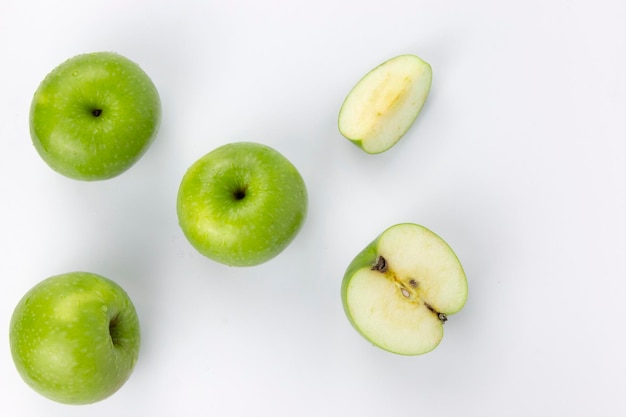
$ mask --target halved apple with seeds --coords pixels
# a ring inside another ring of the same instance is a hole
[[[359,333],[376,346],[391,352],[403,355],[419,355],[433,350],[440,342],[443,336],[443,325],[449,316],[461,310],[467,299],[468,289],[466,277],[460,261],[447,243],[429,229],[413,223],[401,223],[388,228],[355,257],[347,269],[343,279],[341,294],[345,312],[351,323]]]
[[[405,54],[391,59],[378,66],[365,75],[348,94],[339,112],[338,128],[341,134],[368,153],[375,154],[383,152],[390,148],[401,139],[412,125],[421,111],[430,91],[432,79],[432,70],[430,65],[415,55]]]

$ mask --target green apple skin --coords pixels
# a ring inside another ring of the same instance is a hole
[[[428,97],[432,82],[432,67],[416,55],[404,54],[390,59],[368,72],[352,89],[346,97],[339,111],[338,126],[340,133],[354,144],[367,153],[376,154],[384,152],[391,148],[405,135],[420,113]]]
[[[39,283],[26,293],[14,310],[10,324],[10,344],[12,356],[17,369],[26,383],[40,394],[52,400],[66,404],[88,404],[103,400],[113,394],[127,381],[133,370],[138,357],[140,345],[140,328],[136,311],[127,293],[115,282],[96,274],[84,272],[72,272],[51,277]]]
[[[157,89],[149,77],[137,64],[118,54],[111,52],[95,52],[75,56],[56,67],[43,80],[34,94],[30,111],[30,131],[33,144],[41,157],[52,169],[69,178],[87,181],[103,180],[115,177],[127,170],[145,153],[157,134],[161,118],[161,103]]]
[[[423,226],[412,223],[401,223],[388,228],[358,254],[349,265],[344,275],[341,288],[342,303],[347,317],[354,328],[372,344],[390,352],[402,355],[420,355],[431,351],[438,346],[443,336],[443,324],[449,316],[460,311],[466,302],[468,291],[466,276],[458,259],[450,247],[437,235]]]
[[[187,171],[180,184],[177,200],[177,211],[180,227],[191,244],[203,255],[215,261],[231,266],[247,267],[261,264],[275,257],[287,247],[301,229],[307,215],[308,197],[305,182],[294,165],[280,153],[269,146],[252,142],[237,142],[220,146],[197,160]]]

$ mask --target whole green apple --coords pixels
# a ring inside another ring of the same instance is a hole
[[[57,402],[68,404],[86,404],[103,400],[117,391],[128,379],[138,358],[140,343],[140,328],[136,311],[127,293],[113,281],[96,274],[84,272],[74,272],[51,277],[39,283],[26,293],[14,310],[10,325],[10,343],[12,356],[18,371],[26,383],[42,395]]]
[[[30,130],[33,144],[44,161],[53,169],[61,174],[74,179],[90,181],[112,178],[129,169],[145,152],[157,134],[161,116],[161,105],[158,91],[148,76],[137,64],[118,54],[110,52],[96,52],[76,56],[59,65],[45,77],[34,94],[30,111]]]
[[[388,351],[404,355],[419,355],[433,350],[440,342],[443,336],[443,324],[449,316],[461,310],[466,301],[468,292],[466,277],[460,262],[450,247],[437,235],[423,226],[411,223],[403,223],[388,228],[354,258],[344,274],[341,291],[343,306],[349,320],[358,332],[373,344]]]
[[[376,154],[388,150],[402,138],[417,118],[429,94],[432,80],[432,70],[430,65],[415,55],[405,54],[387,60],[366,74],[350,91],[340,109],[338,123],[339,130],[342,135],[367,153]]]
[[[191,244],[206,257],[231,266],[252,266],[268,261],[286,248],[301,228],[307,214],[308,200],[306,186],[300,174],[291,162],[274,149],[258,143],[240,142],[224,145],[210,152],[195,162],[184,175],[179,188],[177,200],[177,210],[180,227]]]

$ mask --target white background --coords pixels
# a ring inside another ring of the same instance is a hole
[[[626,301],[626,200],[624,182],[626,175],[626,4],[621,0],[434,1],[385,0],[247,1],[7,1],[0,5],[0,331],[0,415],[5,416],[438,416],[626,416]],[[12,363],[7,334],[11,312],[26,290],[50,275],[82,269],[102,274],[122,284],[135,302],[142,325],[143,343],[139,361],[128,383],[110,399],[90,406],[63,406],[39,396],[22,381]],[[160,90],[164,114],[158,138],[143,158],[121,177],[89,184],[67,179],[49,170],[30,143],[27,114],[34,89],[52,68],[75,54],[100,50],[116,51],[140,64]],[[278,149],[300,169],[310,193],[308,220],[291,246],[275,259],[255,268],[228,268],[202,257],[189,246],[177,225],[175,198],[181,177],[192,162],[218,145],[241,140],[259,141]],[[442,236],[454,249],[465,267],[471,291],[465,308],[446,323],[444,340],[434,352],[418,357],[399,357],[371,346],[351,328],[343,312],[339,292],[343,272],[352,258],[384,228],[402,221],[420,222]],[[336,127],[338,110],[347,92],[367,71],[390,57],[413,52],[433,65],[434,81],[425,109],[404,139],[384,154],[369,156],[340,136]]]

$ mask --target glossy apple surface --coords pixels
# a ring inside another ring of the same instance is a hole
[[[140,328],[136,311],[126,292],[115,282],[96,274],[84,272],[73,272],[51,277],[39,283],[26,293],[14,310],[11,320],[9,336],[12,356],[17,369],[26,383],[43,396],[58,402],[68,404],[87,404],[102,400],[113,394],[127,381],[133,370],[138,357],[140,342]]]
[[[382,153],[396,144],[405,134],[413,124],[420,112],[429,94],[432,80],[432,70],[430,65],[415,55],[407,54],[390,59],[367,73],[350,91],[340,109],[338,124],[340,133],[367,153],[373,154]]]
[[[361,252],[356,256],[347,269],[343,279],[341,293],[345,314],[358,332],[373,344],[388,351],[404,355],[419,355],[433,350],[443,338],[443,325],[449,316],[460,311],[466,302],[468,291],[466,277],[460,262],[450,247],[438,236],[423,226],[410,223],[403,223],[388,228]]]
[[[224,145],[210,152],[198,160],[188,169],[180,184],[177,200],[177,210],[180,227],[191,244],[203,255],[218,262],[233,266],[251,266],[260,264],[273,258],[285,249],[296,236],[306,218],[308,203],[306,186],[299,172],[291,162],[276,150],[262,144],[249,142],[239,142]]]
[[[30,111],[30,129],[32,141],[41,158],[53,169],[61,174],[74,179],[91,181],[112,178],[127,170],[145,153],[158,131],[161,115],[161,105],[158,91],[148,76],[137,64],[118,54],[109,52],[96,52],[76,56],[59,65],[46,76],[34,94]]]

